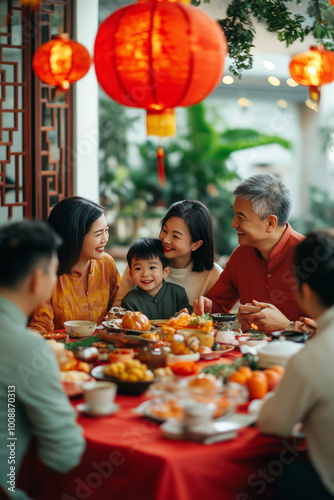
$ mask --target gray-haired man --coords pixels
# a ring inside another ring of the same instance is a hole
[[[234,217],[231,224],[237,231],[239,246],[234,250],[218,280],[205,297],[201,297],[194,302],[194,313],[201,314],[205,312],[221,312],[228,313],[239,299],[242,305],[250,303],[261,308],[257,313],[239,313],[238,318],[244,330],[249,329],[251,324],[255,324],[260,330],[267,333],[288,328],[291,322],[298,320],[303,313],[296,301],[294,292],[296,287],[291,268],[293,248],[305,237],[292,229],[287,220],[291,207],[291,196],[285,185],[273,174],[259,174],[245,180],[234,190],[235,200],[233,205]]]

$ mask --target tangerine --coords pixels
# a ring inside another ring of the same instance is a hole
[[[283,375],[285,371],[285,368],[279,365],[273,365],[268,368],[271,370],[277,371],[279,374]]]
[[[251,377],[253,372],[251,368],[248,366],[240,366],[237,371],[246,375],[247,379],[247,380]]]
[[[262,399],[268,391],[268,383],[266,375],[262,371],[258,370],[254,370],[251,377],[247,381],[247,386],[249,393],[250,399]]]
[[[233,382],[237,383],[241,385],[246,385],[248,378],[246,374],[237,370],[236,371],[232,373],[228,379],[228,382]]]
[[[264,373],[267,379],[268,385],[268,391],[273,391],[277,386],[281,380],[283,375],[277,371],[272,369],[267,369],[262,373]]]

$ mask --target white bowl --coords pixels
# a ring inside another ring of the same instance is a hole
[[[281,341],[273,341],[269,342],[264,346],[257,350],[258,354],[258,368],[267,368],[271,366],[276,364],[285,367],[290,357],[297,353],[301,349],[305,346],[303,344],[285,340]]]
[[[93,334],[95,330],[97,325],[95,322],[89,321],[73,320],[75,321],[68,321],[64,323],[64,327],[65,327],[67,333],[73,338],[78,338],[87,337]]]
[[[167,365],[171,365],[177,363],[175,362],[183,361],[181,362],[198,361],[200,358],[200,354],[201,353],[198,352],[194,353],[181,355],[169,354],[168,353],[166,361]]]
[[[238,340],[240,346],[243,345],[247,345],[247,346],[255,348],[257,350],[263,347],[267,344],[267,340],[266,339],[262,339],[256,340],[246,336],[240,336]]]

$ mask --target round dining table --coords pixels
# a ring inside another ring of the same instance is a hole
[[[78,411],[78,422],[82,427],[87,444],[80,465],[65,474],[60,474],[45,466],[38,460],[36,446],[32,443],[24,459],[18,479],[18,486],[23,489],[35,500],[195,500],[205,498],[212,500],[271,500],[274,485],[286,465],[306,458],[306,441],[295,437],[283,438],[261,434],[254,426],[240,428],[236,438],[208,445],[184,440],[172,440],[164,437],[160,425],[134,412],[135,408],[147,398],[144,394],[139,396],[117,395],[115,402],[121,407],[114,414],[102,417],[92,417]],[[232,360],[241,354],[231,352],[218,361]],[[75,408],[84,402],[80,396],[71,400]],[[240,407],[239,412],[247,411],[247,404]]]

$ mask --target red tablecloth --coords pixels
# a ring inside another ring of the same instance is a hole
[[[82,425],[87,442],[87,447],[80,465],[69,473],[61,475],[43,466],[37,459],[34,446],[30,449],[22,468],[18,484],[35,500],[72,500],[76,499],[113,500],[190,500],[206,498],[210,500],[242,500],[259,499],[263,500],[272,498],[272,490],[276,477],[282,472],[284,465],[303,458],[305,447],[303,442],[299,442],[295,439],[281,439],[260,434],[256,428],[251,427],[240,430],[238,437],[233,440],[207,445],[184,441],[172,441],[164,438],[158,425],[137,415],[131,410],[144,400],[145,396],[117,396],[116,401],[122,408],[113,415],[101,418],[93,418],[79,414],[78,422]],[[72,403],[76,406],[82,400],[77,400]]]

